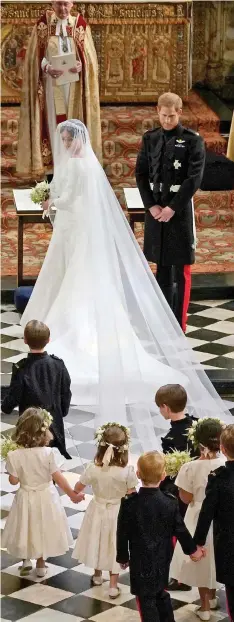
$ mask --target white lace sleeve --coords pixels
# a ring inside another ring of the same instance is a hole
[[[61,210],[70,211],[74,209],[75,202],[78,197],[81,196],[83,188],[84,178],[82,167],[78,158],[74,158],[68,161],[65,180],[59,197],[55,198],[51,197],[49,204],[50,208],[53,205],[57,210]]]
[[[56,184],[54,180],[53,178],[49,185],[50,191],[50,202],[57,198],[58,198],[59,194],[57,189],[56,188]]]

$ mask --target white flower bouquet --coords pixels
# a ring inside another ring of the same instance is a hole
[[[41,204],[44,200],[45,201],[49,198],[50,190],[49,185],[47,181],[41,181],[43,182],[38,182],[35,187],[36,188],[33,188],[30,194],[30,197],[33,203],[37,204]]]
[[[10,451],[13,451],[19,448],[19,447],[16,442],[12,440],[12,438],[10,434],[9,434],[5,436],[1,435],[0,453],[1,457],[2,460],[6,460],[7,456]]]
[[[191,456],[189,451],[179,451],[175,450],[171,453],[169,453],[165,455],[165,465],[166,475],[172,478],[176,477],[182,465],[194,459]]]

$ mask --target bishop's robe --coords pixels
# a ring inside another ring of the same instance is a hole
[[[36,179],[46,172],[51,173],[53,169],[53,139],[56,126],[64,120],[73,118],[82,120],[89,131],[92,146],[97,156],[101,161],[101,132],[98,75],[98,63],[90,29],[81,15],[74,16],[70,15],[66,20],[59,20],[53,11],[47,10],[34,27],[28,46],[25,59],[21,109],[20,118],[18,148],[16,170],[21,177]],[[51,64],[52,56],[63,53],[61,48],[60,25],[63,30],[63,36],[67,36],[68,51],[75,52],[77,60],[81,60],[82,68],[78,81],[62,87],[57,86],[54,80],[45,71],[47,61]]]

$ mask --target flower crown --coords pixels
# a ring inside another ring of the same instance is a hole
[[[15,442],[12,438],[10,434],[6,435],[7,436],[1,435],[0,453],[1,457],[2,460],[6,460],[8,453],[17,449],[21,448],[21,446]],[[53,420],[53,418],[50,414],[49,412],[44,409],[41,410],[41,414],[43,417],[43,423],[41,428],[41,432],[46,432],[46,430],[50,427]]]
[[[187,434],[187,438],[190,440],[196,450],[199,446],[199,443],[196,437],[197,427],[201,425],[204,421],[210,420],[212,421],[219,422],[224,428],[225,426],[225,425],[223,421],[216,417],[217,418],[211,417],[205,417],[201,419],[201,418],[196,421],[193,422],[191,427],[188,430]]]
[[[53,418],[47,410],[43,409],[42,408],[41,414],[43,417],[43,424],[41,428],[41,431],[44,432],[51,426],[53,419]]]
[[[111,445],[120,453],[122,453],[128,450],[130,443],[130,429],[126,427],[125,426],[115,422],[109,422],[99,427],[98,427],[95,433],[95,440],[97,441],[97,445],[105,447],[105,446],[109,444],[103,439],[104,434],[107,429],[113,426],[115,426],[121,429],[125,434],[126,438],[126,443],[123,445],[119,446]]]

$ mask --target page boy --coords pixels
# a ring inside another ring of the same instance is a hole
[[[8,393],[2,403],[1,410],[6,414],[10,414],[14,408],[19,407],[19,416],[28,408],[34,406],[44,408],[49,411],[53,418],[53,422],[51,428],[54,438],[52,445],[58,448],[62,455],[67,459],[72,459],[66,450],[63,418],[68,414],[71,398],[70,383],[71,383],[69,374],[63,361],[56,356],[47,354],[45,348],[50,339],[50,330],[45,324],[36,320],[31,320],[26,326],[24,332],[24,342],[28,345],[30,352],[27,357],[21,360],[17,364],[13,364],[11,382]]]
[[[131,593],[136,595],[142,622],[175,622],[169,593],[164,590],[168,580],[169,569],[172,553],[172,537],[176,536],[180,543],[185,554],[189,555],[195,561],[199,561],[203,555],[202,549],[197,549],[193,539],[185,526],[179,511],[177,500],[169,493],[163,493],[158,486],[165,475],[165,457],[157,451],[145,453],[139,458],[137,475],[142,480],[142,486],[139,491],[122,500],[118,519],[117,536],[117,560],[123,568],[130,567],[130,577]]]
[[[189,450],[192,458],[200,455],[194,449],[192,444],[187,437],[188,431],[192,425],[195,418],[191,416],[186,412],[187,394],[183,386],[176,384],[171,384],[160,387],[155,396],[155,401],[164,419],[170,421],[171,426],[167,434],[161,438],[163,454],[172,453],[174,450],[181,451]],[[179,498],[178,488],[174,483],[176,478],[165,477],[160,486],[162,490],[172,493],[178,500],[180,512],[183,518],[188,507]],[[171,592],[173,590],[188,591],[192,588],[183,583],[179,584],[177,580],[171,578],[169,582],[169,588]]]

